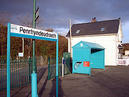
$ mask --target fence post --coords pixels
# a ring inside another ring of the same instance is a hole
[[[50,57],[48,57],[48,80],[50,80]]]
[[[62,56],[62,77],[64,77],[64,58]]]

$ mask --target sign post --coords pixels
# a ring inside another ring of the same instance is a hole
[[[10,23],[8,23],[8,27],[7,40],[7,97],[10,97]]]
[[[10,37],[19,37],[24,38],[37,39],[51,41],[55,41],[56,43],[56,97],[58,97],[58,34],[59,33],[51,32],[46,31],[33,28],[26,27],[18,25],[8,23],[7,41],[7,97],[10,97]],[[37,90],[37,75],[35,71],[35,65],[33,62],[33,72],[31,76],[32,76],[32,97],[38,97]],[[35,56],[34,54],[33,56]]]

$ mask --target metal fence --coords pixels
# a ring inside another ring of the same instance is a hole
[[[50,58],[49,56],[48,61],[48,80],[52,79],[56,77],[56,58]],[[63,58],[66,60],[65,61],[64,68],[64,74],[67,75],[65,74],[70,74],[71,72],[70,60],[70,56],[68,54],[64,54],[67,56]],[[59,57],[58,60],[59,64],[58,62],[58,76],[62,76],[62,57]]]
[[[64,69],[64,74],[68,74],[72,73],[72,59],[70,57],[70,53],[66,52],[64,52],[63,55],[63,57],[65,61],[64,67],[65,71]]]
[[[56,77],[56,58],[52,58],[48,57],[48,80],[49,80]],[[60,56],[58,59],[59,64],[58,62],[58,76],[61,76],[62,72],[62,67],[61,62],[62,64],[62,58]]]
[[[26,86],[27,85],[31,82],[31,78],[32,64],[32,58],[27,58],[23,59],[11,59],[10,62],[10,70],[11,74],[10,72],[11,76],[10,74],[11,78],[11,84],[10,82],[11,86],[11,90],[13,88]],[[6,79],[7,75],[6,73],[7,71],[6,58],[2,57],[0,57],[0,90],[2,90],[6,89],[7,85],[6,81],[7,77]]]

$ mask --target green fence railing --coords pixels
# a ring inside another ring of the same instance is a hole
[[[52,58],[48,57],[48,80],[49,80],[56,77],[56,58]],[[59,57],[58,60],[59,64],[58,62],[58,76],[61,76],[62,74],[62,57]]]
[[[10,72],[11,76],[10,74],[11,78],[11,84],[10,82],[11,86],[11,90],[13,88],[26,86],[27,85],[31,82],[31,78],[32,64],[32,58],[28,58],[22,59],[18,58],[20,59],[11,59],[10,62],[10,70],[11,74]],[[6,58],[4,58],[0,57],[0,90],[2,90],[6,89],[6,83],[7,85],[6,81],[7,73],[6,75],[7,70],[6,72],[7,69],[6,66],[7,68],[6,62]]]
[[[48,61],[48,80],[52,79],[56,77],[56,58],[50,58],[49,56]],[[67,75],[65,74],[70,74],[71,72],[71,68],[70,64],[71,66],[70,59],[70,54],[69,53],[65,53],[64,56],[65,61],[64,68],[64,74]],[[59,62],[58,65],[58,76],[62,76],[62,57],[59,57],[58,62]]]
[[[70,55],[70,53],[66,52],[64,52],[63,55],[63,57],[65,61],[65,66],[64,64],[65,68],[64,66],[65,70],[64,69],[65,72],[63,73],[68,74],[72,73],[72,65]]]

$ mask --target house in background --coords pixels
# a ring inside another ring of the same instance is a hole
[[[96,21],[96,18],[93,18],[91,22],[87,23],[75,24],[72,25],[71,30],[71,37],[72,35],[71,42],[71,46],[72,44],[71,48],[72,50],[72,46],[73,46],[78,43],[78,42],[83,41],[89,42],[96,43],[104,47],[105,49],[105,65],[115,65],[113,66],[117,65],[117,60],[119,56],[119,50],[118,45],[122,43],[122,29],[120,17],[119,19],[109,20],[100,21]],[[68,38],[68,52],[70,52],[70,32],[67,32],[69,33],[65,36]]]
[[[129,58],[129,43],[123,43],[121,44],[122,48],[121,50],[122,56],[122,58]]]

